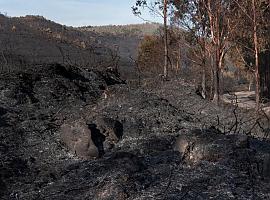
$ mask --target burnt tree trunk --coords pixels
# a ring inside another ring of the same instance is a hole
[[[201,84],[202,90],[202,96],[205,100],[207,95],[206,92],[206,66],[205,59],[203,63],[202,76],[202,80]]]
[[[164,78],[167,78],[168,74],[168,41],[167,20],[167,0],[164,0],[164,14],[163,12],[164,16],[163,18],[164,20],[164,73],[163,71]]]
[[[215,76],[215,86],[214,95],[213,102],[215,102],[218,106],[220,103],[220,73],[219,62],[219,58],[217,58],[219,54],[217,51],[216,57],[215,68],[214,72]]]
[[[264,100],[270,100],[270,50],[264,52],[259,55],[260,67],[259,71],[260,77],[260,88],[261,98]]]
[[[254,44],[255,58],[255,72],[256,90],[256,111],[258,112],[260,108],[260,81],[259,64],[259,49],[258,38],[257,21],[257,16],[255,0],[252,0],[253,16],[253,40]]]

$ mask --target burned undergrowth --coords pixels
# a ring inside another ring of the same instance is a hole
[[[267,199],[269,195],[269,183],[268,176],[270,167],[268,141],[261,141],[252,137],[237,133],[226,133],[217,122],[217,117],[224,124],[235,118],[230,109],[219,108],[197,96],[193,86],[178,80],[164,82],[154,89],[145,87],[132,88],[124,83],[117,73],[110,69],[103,71],[87,70],[72,66],[64,66],[57,64],[51,64],[33,67],[17,74],[6,74],[1,77],[0,136],[0,185],[3,189],[0,193],[3,199],[132,199],[259,199]]]

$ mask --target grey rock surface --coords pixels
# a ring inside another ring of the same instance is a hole
[[[79,157],[82,158],[86,159],[97,158],[99,157],[99,152],[92,139],[92,135],[91,131],[83,120],[78,120],[72,123],[64,124],[61,127],[60,135],[61,139],[72,152]]]

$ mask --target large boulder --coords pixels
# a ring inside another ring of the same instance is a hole
[[[99,157],[99,151],[97,147],[94,143],[92,139],[92,135],[90,130],[86,124],[84,120],[78,120],[67,124],[63,124],[61,127],[61,138],[62,140],[71,152],[72,152],[79,157],[84,159],[88,159],[95,158]]]

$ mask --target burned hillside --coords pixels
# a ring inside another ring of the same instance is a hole
[[[135,89],[125,83],[116,72],[110,71],[84,70],[74,66],[65,66],[58,64],[44,64],[13,74],[1,74],[1,158],[1,195],[3,199],[50,199],[54,198],[59,199],[69,198],[76,199],[194,199],[229,199],[233,198],[248,199],[269,199],[269,157],[270,149],[267,141],[263,142],[250,136],[237,133],[226,134],[216,123],[215,117],[219,114],[220,119],[229,123],[234,117],[230,109],[219,108],[201,99],[195,92],[194,86],[179,80],[164,82],[153,91],[153,87],[142,87]],[[200,105],[204,105],[204,109],[199,112]]]
[[[219,104],[215,102],[214,66],[216,59],[213,52],[208,53],[209,58],[194,54],[203,52],[199,43],[193,46],[189,42],[202,41],[206,38],[188,38],[193,41],[187,41],[186,36],[192,36],[178,28],[168,30],[170,52],[164,56],[165,33],[160,30],[160,35],[142,37],[140,30],[132,34],[128,31],[131,26],[121,27],[111,30],[115,26],[73,28],[61,25],[40,16],[8,17],[0,14],[0,179],[0,200],[35,199],[49,200],[53,199],[136,200],[160,199],[169,200],[191,200],[206,199],[227,200],[231,199],[256,200],[270,199],[270,119],[266,109],[255,112],[253,108],[245,108],[240,101],[244,99],[254,102],[254,96],[245,95],[247,91],[239,91],[245,98],[239,99],[238,93],[221,93]],[[227,81],[233,80],[240,89],[240,85],[230,71],[226,71]],[[212,43],[206,42],[204,47],[213,48]],[[166,71],[163,58],[168,61]],[[205,66],[194,64],[201,61]],[[209,94],[202,93],[204,87]],[[149,23],[142,26],[147,29]]]
[[[133,35],[120,35],[109,33],[98,32],[91,29],[77,28],[65,26],[46,19],[44,17],[40,16],[29,15],[24,17],[8,17],[0,14],[0,38],[1,44],[0,48],[1,54],[0,60],[1,64],[1,71],[10,71],[22,69],[30,64],[57,63],[68,65],[78,65],[82,67],[93,68],[97,66],[100,68],[105,68],[109,66],[115,67],[119,63],[121,63],[120,68],[121,73],[126,76],[131,76],[131,71],[134,71],[133,61],[129,57],[136,59],[137,55],[137,50],[138,44],[142,37],[140,33]],[[144,25],[147,27],[152,25]]]

